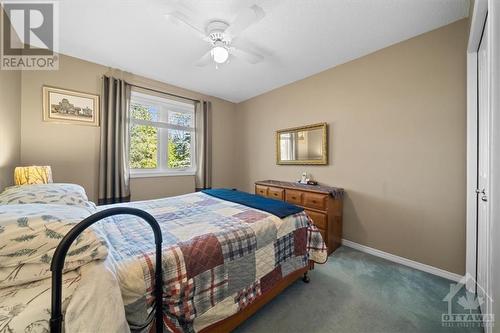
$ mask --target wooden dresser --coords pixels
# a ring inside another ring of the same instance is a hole
[[[328,248],[328,255],[341,245],[342,233],[342,221],[343,201],[344,189],[320,185],[306,185],[293,182],[287,182],[272,180],[260,181],[255,183],[255,194],[288,202],[304,208],[306,212],[320,231]]]

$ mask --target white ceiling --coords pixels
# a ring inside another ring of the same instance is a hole
[[[244,31],[235,42],[265,54],[265,60],[260,64],[252,65],[235,58],[228,64],[218,69],[213,66],[201,68],[193,65],[208,49],[208,44],[182,25],[177,25],[165,19],[164,14],[179,6],[180,0],[60,0],[60,52],[66,54],[127,71],[234,102],[239,102],[273,89],[367,54],[468,16],[469,0],[181,0],[196,12],[189,14],[201,28],[212,19],[232,20],[241,9],[258,3],[267,14],[261,21]]]

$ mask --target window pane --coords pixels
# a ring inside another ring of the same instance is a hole
[[[190,132],[177,130],[168,130],[168,167],[173,169],[186,168],[191,167],[191,140],[192,136]]]
[[[194,127],[193,124],[193,115],[190,113],[172,111],[168,111],[168,123],[175,125],[190,127]]]
[[[131,117],[135,119],[137,119],[149,121],[158,121],[158,111],[155,107],[144,105],[142,105],[138,103],[132,103],[131,106]]]
[[[130,131],[130,168],[135,169],[149,169],[158,167],[158,160],[157,156],[158,148],[158,129],[152,126],[140,125],[132,125]]]

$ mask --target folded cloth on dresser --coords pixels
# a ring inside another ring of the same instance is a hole
[[[100,209],[122,206],[139,208],[152,214],[160,224],[163,236],[164,328],[166,332],[196,332],[218,321],[225,319],[243,309],[273,288],[282,278],[308,265],[308,259],[322,264],[327,258],[326,247],[319,232],[312,224],[305,212],[300,212],[282,219],[268,213],[199,192],[171,198],[98,207]],[[147,332],[153,320],[155,250],[153,233],[148,224],[138,218],[127,216],[115,216],[96,224],[96,231],[108,241],[109,255],[116,264],[115,268],[125,305],[127,320],[133,332]]]

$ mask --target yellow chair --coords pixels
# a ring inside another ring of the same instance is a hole
[[[45,184],[53,182],[52,177],[52,172],[50,166],[30,166],[26,167],[15,167],[14,178],[15,185]]]

